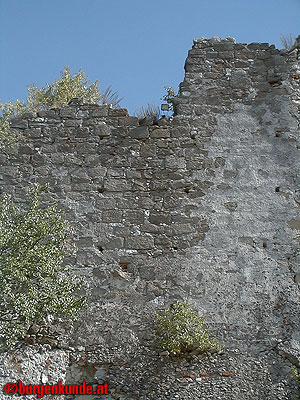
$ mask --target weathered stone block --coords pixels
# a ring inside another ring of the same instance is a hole
[[[29,145],[21,145],[23,146],[19,146],[19,151],[21,154],[32,155],[37,153],[37,152],[34,148]]]
[[[154,138],[169,138],[170,136],[170,131],[166,128],[160,128],[158,129],[154,129],[151,133],[151,137]]]
[[[143,157],[154,157],[156,154],[157,147],[153,144],[142,144],[141,148],[140,149],[140,155]]]
[[[120,238],[115,238],[111,240],[107,243],[104,245],[104,249],[109,250],[120,249],[124,247],[124,239],[119,237]]]
[[[100,166],[101,164],[102,159],[100,155],[86,155],[84,159],[84,165],[88,167],[93,167]]]
[[[102,214],[102,221],[108,223],[122,222],[122,211],[116,210],[104,210]]]
[[[34,154],[32,157],[32,165],[35,166],[41,166],[45,164],[45,155],[41,154]]]
[[[175,236],[195,232],[195,228],[190,224],[183,224],[176,223],[166,228],[166,233],[171,236]]]
[[[221,51],[223,52],[219,52],[219,57],[222,59],[226,60],[230,59],[234,59],[234,52],[232,51]]]
[[[38,117],[53,119],[61,120],[59,113],[57,111],[53,110],[42,110],[37,113]]]
[[[130,127],[134,126],[138,127],[139,125],[139,121],[137,117],[131,116],[123,116],[125,117],[120,117],[118,120],[118,125],[121,127]]]
[[[230,79],[230,86],[235,89],[243,89],[247,88],[251,86],[251,81],[247,74],[247,72],[243,70],[236,70],[238,71],[233,71],[231,76]]]
[[[162,246],[168,248],[172,246],[172,242],[170,238],[168,236],[161,234],[157,236],[156,236],[154,240],[156,246]]]
[[[83,248],[86,247],[93,247],[94,245],[93,237],[81,237],[76,243],[78,246]]]
[[[80,127],[81,125],[81,121],[79,120],[72,119],[68,119],[64,122],[64,126],[67,127]]]
[[[71,107],[65,106],[60,109],[60,116],[63,118],[75,118],[76,116],[76,109],[75,107]]]
[[[175,138],[179,138],[189,136],[189,132],[187,128],[188,127],[182,126],[174,128],[171,129],[171,136]]]
[[[140,228],[141,232],[154,233],[162,233],[166,230],[165,229],[163,226],[152,224],[143,224],[145,225],[141,225]]]
[[[87,169],[87,174],[92,177],[95,178],[95,177],[99,178],[103,178],[106,174],[107,173],[107,169],[104,167],[98,166],[100,167],[92,167]]]
[[[165,127],[170,125],[170,121],[169,118],[165,117],[167,116],[163,116],[157,121],[157,125],[161,127]]]
[[[131,138],[138,139],[144,139],[149,137],[149,131],[147,126],[142,126],[130,130],[129,134]]]
[[[109,108],[108,115],[112,117],[117,117],[128,116],[128,110],[126,108],[122,108],[116,109],[111,108],[110,110]]]
[[[293,219],[288,221],[287,222],[288,226],[292,229],[299,230],[300,232],[300,220]]]
[[[145,216],[143,211],[133,210],[128,210],[124,212],[124,217],[125,221],[134,224],[143,224]]]
[[[37,114],[38,113],[29,111],[24,113],[23,112],[22,117],[25,119],[33,119],[37,117]]]
[[[78,137],[76,138],[81,138],[88,137],[90,134],[89,128],[85,127],[78,127],[77,129],[76,127],[74,134],[75,132],[75,138]]]
[[[138,179],[142,178],[142,176],[141,171],[132,170],[128,170],[127,172],[126,170],[126,177],[129,179]]]
[[[59,164],[63,164],[65,160],[64,154],[58,153],[53,153],[55,154],[51,154],[51,159],[53,163]]]
[[[88,109],[79,109],[76,113],[76,118],[88,118],[90,113]]]
[[[223,174],[224,178],[233,178],[237,177],[238,173],[238,171],[234,170],[224,170]]]
[[[71,177],[71,180],[72,182],[81,184],[82,183],[91,183],[91,179],[86,173],[85,175],[79,176],[75,176]]]
[[[235,211],[237,208],[237,203],[235,202],[228,202],[224,203],[225,208],[229,211]]]
[[[216,168],[218,168],[225,165],[225,159],[222,157],[216,157],[214,164]]]
[[[97,149],[96,147],[96,143],[80,143],[76,145],[76,151],[79,153],[85,154],[89,154],[96,153]]]
[[[26,137],[31,138],[37,138],[41,137],[42,134],[41,129],[40,127],[36,127],[38,128],[33,128],[25,129],[24,134],[25,139]]]
[[[165,213],[161,212],[150,212],[149,221],[154,224],[169,224],[172,222],[172,218],[170,214]]]
[[[125,173],[124,169],[120,168],[108,168],[107,171],[107,175],[108,177],[119,178],[124,178],[125,174]]]
[[[109,106],[105,105],[100,105],[91,110],[91,116],[94,117],[104,117],[108,115]]]
[[[13,128],[25,129],[28,128],[28,122],[27,120],[22,118],[22,115],[21,117],[17,117],[10,121],[10,127]]]
[[[135,196],[129,196],[128,198],[126,197],[117,198],[117,208],[120,209],[137,209],[138,207],[137,202],[137,198],[136,200]]]
[[[132,185],[125,179],[117,179],[109,178],[111,179],[107,179],[104,183],[104,189],[108,191],[113,191],[117,192],[130,190]]]
[[[154,204],[154,202],[152,198],[144,197],[140,197],[138,201],[138,204],[139,208],[147,209],[148,210],[152,208]]]
[[[142,250],[144,249],[145,250],[154,248],[154,240],[152,236],[132,236],[128,238],[125,238],[125,243],[124,247],[130,249]]]
[[[111,135],[111,130],[104,122],[100,124],[94,126],[94,134],[100,137],[101,138],[107,137]]]
[[[166,168],[185,168],[186,164],[185,158],[181,157],[169,156],[170,157],[166,157]]]

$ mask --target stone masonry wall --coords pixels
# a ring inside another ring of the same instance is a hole
[[[154,124],[150,119],[139,120],[129,115],[127,110],[87,104],[75,99],[60,109],[25,114],[12,121],[12,128],[24,134],[24,139],[17,151],[7,150],[0,155],[0,177],[1,193],[9,193],[20,203],[30,182],[49,183],[50,191],[42,196],[45,202],[59,204],[74,227],[74,236],[69,242],[70,253],[65,262],[86,279],[91,298],[90,308],[72,328],[75,333],[57,338],[49,344],[74,358],[63,376],[73,380],[83,376],[73,353],[84,352],[95,372],[106,377],[126,397],[128,393],[135,398],[150,398],[146,389],[151,387],[155,398],[172,398],[156,389],[152,362],[158,375],[163,368],[156,365],[152,331],[154,311],[177,300],[188,300],[205,318],[213,332],[227,348],[245,352],[255,359],[261,353],[274,358],[276,365],[269,374],[275,377],[266,398],[283,398],[290,389],[289,383],[281,397],[276,391],[288,372],[290,365],[283,362],[282,355],[293,361],[300,360],[299,243],[300,220],[299,161],[299,97],[300,68],[296,52],[289,54],[266,44],[236,44],[233,39],[196,39],[185,63],[186,75],[174,102],[175,114],[171,122],[164,118]],[[212,398],[191,391],[186,387],[181,398]],[[227,398],[250,399],[245,388],[245,394]],[[31,344],[39,341],[34,333],[28,339]],[[262,388],[266,386],[264,378],[260,378]],[[170,387],[175,384],[171,373]],[[262,393],[256,381],[258,396]]]

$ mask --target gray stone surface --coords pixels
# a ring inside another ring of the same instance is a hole
[[[185,64],[185,77],[178,97],[174,99],[175,114],[172,121],[163,121],[163,127],[152,125],[151,121],[128,116],[127,110],[83,104],[77,98],[64,108],[36,114],[27,113],[12,122],[13,128],[26,135],[18,151],[0,154],[0,193],[9,193],[22,204],[29,182],[50,183],[50,192],[44,195],[45,202],[58,202],[75,229],[71,253],[65,262],[86,279],[86,289],[91,295],[89,309],[63,333],[30,333],[27,342],[15,352],[22,365],[21,371],[10,362],[11,353],[1,355],[1,383],[19,379],[36,382],[62,380],[75,383],[88,379],[97,384],[97,379],[109,381],[112,399],[182,399],[267,400],[296,398],[296,386],[289,376],[291,365],[299,363],[300,326],[299,277],[299,234],[300,230],[299,197],[299,61],[294,53],[288,54],[264,43],[236,44],[233,38],[195,39]],[[153,323],[155,312],[175,301],[186,299],[205,318],[209,327],[225,347],[224,353],[201,359],[173,359],[156,351]],[[51,358],[54,371],[47,375],[45,357]],[[223,377],[222,372],[233,372],[234,376]],[[200,374],[212,372],[207,378]]]

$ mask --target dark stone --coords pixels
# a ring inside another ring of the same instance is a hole
[[[229,211],[235,211],[237,208],[237,203],[235,202],[226,202],[228,203],[224,203],[225,208]]]
[[[138,126],[139,125],[139,121],[137,117],[131,116],[127,116],[119,118],[118,123],[119,126],[121,127],[125,126],[124,127]]]
[[[110,128],[104,123],[97,125],[95,125],[94,130],[94,134],[100,137],[100,138],[104,138],[105,137],[110,136],[111,132]]]
[[[152,126],[154,121],[154,118],[150,117],[146,116],[148,117],[143,118],[139,120],[139,125],[142,126]]]
[[[147,127],[146,126],[142,126],[130,130],[129,134],[131,138],[136,139],[144,139],[149,137],[149,132]]]
[[[151,133],[151,137],[154,138],[168,138],[170,137],[170,133],[168,129],[164,128],[156,128],[158,129],[154,129]]]
[[[165,213],[161,212],[162,213],[156,212],[151,212],[149,217],[149,221],[154,224],[160,225],[161,224],[169,224],[172,222],[172,218],[170,214]]]
[[[114,108],[110,109],[109,108],[108,114],[109,116],[116,117],[128,116],[128,110],[124,108],[121,108],[117,109],[119,108],[113,109]]]
[[[28,121],[21,116],[21,117],[14,118],[14,119],[10,121],[10,127],[13,128],[25,129],[28,128]]]

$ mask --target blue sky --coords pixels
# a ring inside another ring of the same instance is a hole
[[[0,98],[1,102],[14,101],[18,99],[25,100],[27,96],[27,85],[35,84],[40,87],[59,78],[64,66],[69,66],[73,74],[81,68],[92,81],[99,80],[99,88],[103,90],[109,85],[123,97],[122,106],[128,108],[132,115],[138,106],[144,106],[149,103],[160,104],[165,86],[172,86],[177,89],[184,76],[184,64],[188,51],[192,46],[193,38],[219,36],[223,38],[230,36],[235,38],[238,42],[268,42],[281,49],[280,34],[297,36],[300,32],[300,0],[0,0]]]

